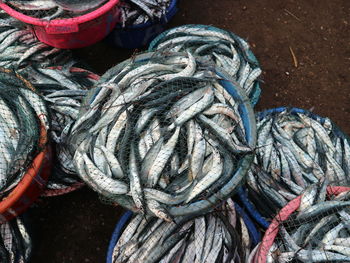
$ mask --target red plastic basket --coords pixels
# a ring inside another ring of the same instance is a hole
[[[254,260],[255,263],[266,263],[267,257],[269,250],[273,244],[278,233],[280,223],[287,220],[291,214],[299,208],[301,200],[301,196],[298,196],[287,204],[285,207],[284,206],[273,220],[266,231],[262,241],[255,255]],[[327,195],[337,195],[341,193],[346,191],[350,191],[350,187],[332,186],[327,186]]]
[[[99,8],[87,14],[78,17],[66,19],[59,19],[48,21],[28,16],[18,12],[0,0],[0,7],[11,16],[31,26],[35,34],[40,41],[54,47],[65,49],[71,49],[85,47],[93,44],[101,40],[111,32],[120,19],[120,10],[117,4],[118,4],[119,0],[111,0]]]
[[[9,195],[4,198],[0,203],[0,224],[10,220],[15,217],[19,215],[29,208],[36,200],[43,191],[44,191],[46,183],[50,174],[52,165],[52,154],[51,147],[47,143],[47,133],[46,129],[42,125],[41,129],[40,140],[40,146],[45,149],[37,155],[26,173],[18,184]]]

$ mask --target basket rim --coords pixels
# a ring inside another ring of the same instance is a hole
[[[275,216],[267,230],[255,255],[254,262],[261,263],[266,263],[267,256],[268,252],[272,245],[278,233],[279,229],[280,222],[286,221],[292,213],[298,209],[300,205],[302,195],[299,196],[292,200],[285,206],[281,209],[279,213]],[[327,186],[327,195],[337,195],[341,193],[341,192],[350,191],[350,187],[338,186]]]
[[[56,19],[49,21],[44,20],[25,15],[15,10],[6,4],[1,0],[0,1],[0,8],[2,9],[10,15],[23,22],[31,25],[47,27],[48,26],[70,26],[73,24],[81,24],[95,19],[96,18],[101,16],[118,4],[119,0],[110,0],[99,8],[89,13],[74,18],[60,19]]]

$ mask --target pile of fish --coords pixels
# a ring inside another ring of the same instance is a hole
[[[17,218],[10,221],[11,222],[4,223],[0,225],[0,263],[23,263],[28,262],[31,254],[32,248],[31,239],[29,234],[26,228],[21,219],[18,216]]]
[[[28,65],[35,64],[40,65],[41,67],[57,65],[55,66],[62,65],[72,59],[71,51],[54,48],[38,41],[31,31],[23,24],[10,16],[2,10],[0,8],[0,66],[7,68],[16,68],[14,69],[22,68]]]
[[[1,0],[17,11],[26,15],[45,20],[68,18],[76,17],[91,12],[106,3],[109,0],[45,0]]]
[[[235,204],[230,198],[226,203],[219,208],[217,212],[208,213],[204,216],[196,217],[180,217],[176,218],[176,222],[169,223],[159,219],[137,215],[132,218],[126,227],[115,246],[113,251],[112,262],[117,263],[125,262],[132,263],[140,262],[145,263],[157,262],[161,263],[176,262],[181,262],[185,263],[194,262],[246,262],[247,257],[250,253],[250,249],[254,244],[251,239],[247,226],[240,214],[236,213]]]
[[[44,145],[43,138],[40,142],[40,128],[49,129],[49,125],[47,109],[43,100],[33,89],[28,83],[9,70],[4,69],[0,69],[0,164],[0,194],[1,198],[7,195],[20,181],[36,155]]]
[[[327,198],[327,182],[319,184],[314,184],[308,187],[301,196],[299,208],[284,222],[279,226],[279,233],[267,254],[267,262],[346,262],[350,262],[350,236],[349,232],[350,216],[350,191],[346,191],[334,196]]]
[[[167,8],[168,8],[172,0],[121,0],[119,4],[121,11],[121,23],[122,27],[126,27],[134,25],[142,24],[146,23],[150,21],[160,20],[161,18],[165,16]]]
[[[76,169],[82,179],[101,195],[131,210],[153,214],[167,221],[172,221],[172,216],[191,214],[208,210],[232,194],[240,184],[252,160],[252,151],[255,141],[250,132],[254,133],[255,123],[250,104],[242,91],[241,100],[235,100],[225,88],[214,72],[199,64],[190,53],[178,53],[167,56],[161,53],[150,53],[124,62],[108,71],[101,79],[102,83],[88,96],[78,119],[70,130],[69,143],[72,147]],[[244,119],[248,129],[244,126],[240,107],[245,114]]]
[[[248,184],[251,198],[255,203],[261,213],[270,218],[274,216],[280,208],[284,207],[288,202],[298,196],[310,185],[326,178],[334,185],[348,185],[350,172],[350,148],[348,139],[340,132],[328,118],[321,118],[310,114],[305,111],[294,109],[286,109],[282,111],[270,111],[257,120],[258,137],[256,154],[254,164],[248,173]]]
[[[50,111],[50,120],[51,124],[50,135],[55,143],[56,155],[54,174],[50,177],[47,188],[53,190],[64,189],[80,181],[76,174],[72,159],[73,158],[68,150],[66,139],[70,128],[74,122],[78,117],[81,104],[89,89],[93,87],[97,82],[99,76],[87,70],[76,67],[80,65],[73,61],[65,64],[63,67],[57,67],[45,68],[33,66],[29,66],[20,71],[22,75],[26,77],[35,87],[41,94],[46,102]]]
[[[186,25],[171,29],[163,33],[154,40],[150,45],[150,51],[163,50],[167,50],[171,52],[188,51],[197,57],[201,57],[205,61],[214,63],[215,66],[221,67],[231,76],[236,85],[240,85],[246,92],[249,97],[256,103],[260,92],[258,89],[258,78],[262,72],[256,59],[250,49],[248,43],[231,32],[210,26],[200,25]]]

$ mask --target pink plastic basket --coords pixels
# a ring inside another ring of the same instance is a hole
[[[119,0],[111,0],[99,8],[87,14],[78,17],[66,19],[59,19],[48,21],[28,16],[18,12],[0,0],[0,7],[11,16],[31,26],[35,34],[40,41],[54,47],[65,49],[71,49],[85,47],[93,44],[101,40],[111,32],[120,19],[120,10],[117,4],[118,4]]]
[[[289,202],[286,206],[282,208],[275,218],[273,220],[266,231],[262,241],[255,255],[254,260],[255,263],[266,263],[267,257],[269,250],[273,244],[276,237],[278,233],[280,223],[287,220],[291,214],[299,208],[301,200],[301,196],[298,197]],[[327,186],[327,195],[337,195],[341,193],[346,191],[350,191],[350,187]]]

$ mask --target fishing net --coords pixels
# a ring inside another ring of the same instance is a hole
[[[49,129],[48,116],[45,104],[41,97],[36,93],[31,85],[19,75],[5,69],[0,69],[0,152],[1,156],[0,161],[0,197],[3,198],[8,195],[11,191],[20,181],[30,166],[33,159],[45,147],[46,139],[40,137],[40,129]]]
[[[80,177],[103,197],[113,203],[117,203],[130,210],[155,215],[169,221],[175,216],[206,212],[230,196],[242,182],[252,160],[252,150],[255,145],[255,121],[250,102],[242,90],[220,76],[220,72],[214,68],[208,67],[195,60],[191,54],[179,53],[165,55],[164,53],[151,53],[141,55],[120,64],[110,70],[102,77],[97,88],[90,91],[83,106],[78,119],[71,129],[68,143],[74,155],[74,162]]]
[[[19,217],[11,221],[0,225],[0,262],[7,263],[21,263],[28,262],[31,254],[32,248],[31,239],[29,234],[25,226]]]
[[[350,195],[350,187],[339,187],[331,186],[326,182],[313,184],[299,196],[287,204],[278,214],[274,219],[266,232],[262,242],[259,246],[252,262],[340,262],[350,262],[349,244],[350,236],[349,230],[350,216],[350,203],[349,199]]]
[[[39,42],[32,32],[32,31],[27,28],[26,25],[8,15],[7,13],[0,9],[0,66],[6,68],[20,69],[28,65],[36,64],[42,67],[55,65],[57,66],[65,64],[68,61],[72,59],[72,55],[70,51],[66,50],[63,50],[51,47],[43,43]]]
[[[77,118],[81,104],[89,89],[93,87],[99,78],[99,76],[87,70],[77,67],[80,65],[73,61],[66,64],[62,67],[54,67],[48,68],[29,66],[22,70],[21,72],[35,87],[42,95],[47,104],[50,111],[50,117],[51,125],[50,136],[55,144],[56,159],[52,175],[47,185],[48,190],[43,194],[48,195],[54,195],[66,193],[75,189],[83,185],[76,174],[72,159],[73,158],[68,150],[67,143],[67,138],[70,128]]]
[[[37,0],[24,1],[16,0],[4,0],[3,2],[7,4],[11,8],[16,11],[22,14],[30,17],[44,20],[48,21],[56,19],[65,19],[78,17],[91,12],[99,8],[108,2],[108,0],[87,0],[83,1],[59,0],[47,0],[43,1]]]
[[[232,33],[215,27],[203,25],[186,25],[171,29],[159,35],[150,45],[149,51],[162,50],[168,50],[174,52],[185,51],[189,51],[195,56],[200,57],[202,60],[209,61],[222,68],[244,89],[254,105],[257,103],[260,95],[260,90],[258,78],[262,72],[256,59],[246,41]]]
[[[135,215],[125,227],[119,239],[114,245],[113,252],[108,259],[108,263],[133,262],[159,262],[163,263],[172,262],[237,262],[246,262],[247,258],[254,243],[248,230],[246,223],[239,213],[236,212],[235,204],[230,199],[217,210],[202,216],[180,217],[176,218],[176,222],[166,222],[160,219],[147,217],[140,215]]]
[[[293,108],[278,108],[260,113],[257,118],[257,127],[258,131],[257,148],[254,163],[248,173],[247,185],[249,198],[261,214],[268,218],[272,218],[283,207],[290,201],[304,192],[311,185],[326,180],[332,185],[343,186],[349,185],[350,163],[350,154],[349,139],[329,118],[322,118],[304,110]]]
[[[137,0],[121,0],[119,4],[121,12],[121,23],[122,27],[127,27],[135,25],[144,24],[144,23],[158,21],[165,16],[167,9],[171,5],[172,0],[153,0],[149,1]]]

